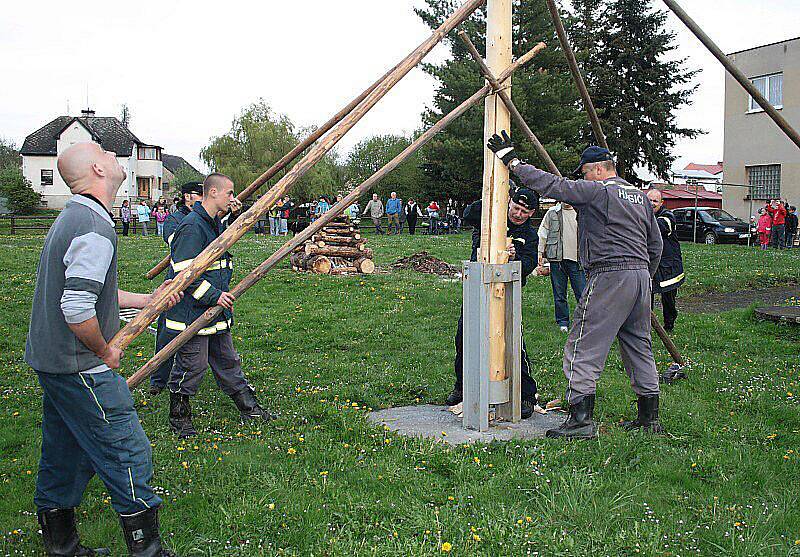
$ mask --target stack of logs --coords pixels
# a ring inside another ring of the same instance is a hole
[[[372,274],[375,269],[372,250],[366,247],[366,241],[361,235],[357,226],[350,221],[349,217],[343,216],[335,219],[323,228],[302,246],[298,246],[292,254],[290,260],[293,269],[311,271],[318,274],[347,274],[354,273]]]

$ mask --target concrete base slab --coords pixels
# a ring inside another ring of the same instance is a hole
[[[545,415],[536,413],[529,419],[522,420],[516,424],[507,422],[491,422],[489,431],[481,433],[477,431],[463,429],[462,419],[451,413],[447,406],[421,405],[419,406],[395,407],[372,412],[367,416],[370,421],[387,426],[390,430],[405,436],[429,438],[455,445],[467,443],[501,441],[544,438],[546,431],[559,426],[567,415],[554,411]]]

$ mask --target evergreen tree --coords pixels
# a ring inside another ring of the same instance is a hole
[[[642,167],[665,179],[675,159],[672,151],[678,139],[696,137],[701,131],[679,127],[676,121],[676,110],[690,103],[695,87],[688,85],[697,72],[685,68],[686,59],[675,59],[675,34],[665,29],[666,13],[652,8],[650,0],[607,0],[603,2],[584,0],[573,0],[575,18],[571,30],[572,39],[582,63],[592,97],[599,114],[610,147],[617,157],[618,171],[634,184],[642,181],[635,175],[635,168]]]

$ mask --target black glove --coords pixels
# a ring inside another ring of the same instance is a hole
[[[495,134],[490,138],[486,146],[495,153],[498,158],[500,158],[503,163],[507,165],[514,159],[518,158],[514,149],[514,145],[506,130],[501,130],[502,135]]]

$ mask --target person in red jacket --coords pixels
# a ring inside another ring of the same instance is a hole
[[[772,218],[772,223],[770,243],[771,246],[780,249],[785,249],[785,219],[787,212],[785,203],[778,200],[773,200],[764,207],[766,211]]]
[[[759,217],[757,225],[757,229],[759,236],[759,240],[762,250],[766,250],[769,244],[771,228],[772,226],[772,217],[763,208],[759,210]]]

